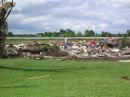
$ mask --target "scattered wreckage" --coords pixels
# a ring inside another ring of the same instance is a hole
[[[108,59],[110,60],[130,59],[130,48],[128,47],[127,47],[120,49],[116,47],[117,48],[112,48],[105,46],[107,45],[101,46],[97,46],[97,45],[92,47],[86,46],[83,44],[70,43],[72,44],[70,45],[69,45],[67,49],[64,49],[64,46],[60,44],[56,43],[58,44],[46,43],[43,44],[36,42],[33,44],[26,44],[26,45],[22,43],[23,44],[14,45],[10,44],[5,46],[5,52],[7,57],[22,57],[30,59],[36,59],[53,58],[70,59],[77,59],[81,60],[94,59]]]
[[[54,44],[46,43],[48,44],[43,43],[45,44],[41,44],[37,42],[36,44],[36,42],[33,44],[26,44],[26,45],[22,43],[23,44],[15,45],[12,44],[6,45],[4,49],[5,49],[5,54],[7,58],[10,57],[22,57],[30,59],[42,59],[47,58],[62,57],[66,56],[69,54],[66,52],[62,51],[58,45]]]
[[[69,46],[67,51],[72,58],[73,59],[84,59],[82,60],[89,59],[107,59],[111,60],[124,59],[130,59],[130,48],[128,47],[123,48],[119,49],[118,47],[112,48],[111,48],[106,45],[102,45],[104,46],[100,45],[96,46],[98,45],[91,47],[83,45],[74,45],[76,44],[72,45],[70,48]]]

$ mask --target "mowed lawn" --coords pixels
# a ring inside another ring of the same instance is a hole
[[[0,59],[0,97],[130,97],[130,81],[128,80],[120,79],[125,76],[126,76],[130,77],[130,63],[123,63],[116,61],[75,61],[67,60],[69,61],[49,60],[40,60],[18,59]],[[31,78],[33,79],[28,79]]]

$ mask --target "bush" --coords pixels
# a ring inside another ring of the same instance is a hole
[[[119,42],[120,48],[123,48],[127,46],[130,47],[130,40],[126,38],[122,38],[124,39],[120,39]]]
[[[53,46],[46,44],[48,45],[43,46],[43,48],[42,49],[45,54],[45,55],[49,56],[60,57],[60,50],[59,46],[55,45],[57,44],[51,45]]]

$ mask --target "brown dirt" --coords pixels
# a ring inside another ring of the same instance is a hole
[[[124,80],[130,81],[130,78],[128,76],[124,76],[120,78]]]

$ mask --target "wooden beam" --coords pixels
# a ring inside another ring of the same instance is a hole
[[[30,78],[26,78],[30,80],[35,79],[44,78],[49,76],[50,75],[47,75],[43,76],[39,76]]]

